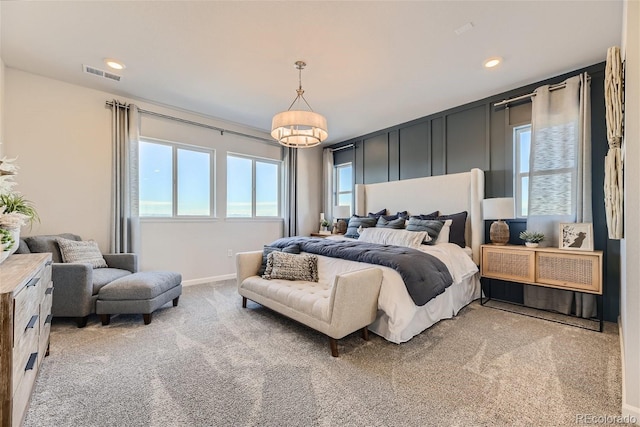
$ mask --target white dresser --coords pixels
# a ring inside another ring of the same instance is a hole
[[[21,426],[25,415],[40,364],[48,353],[53,285],[51,279],[51,253],[12,255],[0,265],[0,427]]]

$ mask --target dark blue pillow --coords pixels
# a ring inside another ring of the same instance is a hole
[[[350,219],[348,225],[347,231],[344,237],[354,238],[358,239],[359,235],[357,231],[360,226],[364,228],[375,227],[378,219],[371,217],[358,217],[354,215]]]
[[[449,219],[453,220],[450,227],[449,238],[449,242],[454,243],[458,245],[463,248],[466,246],[465,234],[467,211],[464,211],[459,213],[439,216],[436,219],[444,221]]]
[[[407,225],[406,229],[409,231],[426,231],[432,240],[426,242],[426,244],[433,245],[436,241],[441,230],[444,224],[444,221],[434,220],[425,220],[419,219],[415,217],[411,217]]]
[[[278,251],[295,254],[300,254],[301,250],[298,244],[293,244],[282,248],[274,247],[266,245],[264,246],[262,258],[262,263],[257,275],[262,276],[264,273],[266,268],[267,260],[269,253],[276,251]]]
[[[388,220],[384,218],[386,217],[381,216],[378,220],[375,227],[382,228],[404,229],[405,223],[405,219],[403,218],[397,218],[392,220]]]
[[[386,209],[383,209],[375,213],[368,212],[368,217],[372,217],[376,219],[377,219],[381,216],[385,215],[386,213]]]
[[[398,218],[409,219],[409,216],[407,211],[401,211],[403,212],[398,212],[394,215],[383,215],[382,217],[388,221],[398,219]]]
[[[438,219],[439,211],[435,211],[429,214],[421,214],[413,216],[412,217],[425,220],[433,220]]]

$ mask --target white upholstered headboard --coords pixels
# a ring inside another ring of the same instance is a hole
[[[466,243],[472,248],[474,262],[479,265],[480,259],[480,246],[483,242],[484,236],[484,226],[482,216],[482,201],[484,197],[484,172],[479,169],[473,169],[469,172],[371,184],[356,184],[355,189],[355,213],[359,215],[366,215],[370,212],[376,212],[384,208],[391,214],[406,210],[411,214],[427,214],[438,209],[442,215],[468,211],[466,233]]]

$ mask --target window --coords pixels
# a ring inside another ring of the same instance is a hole
[[[227,154],[227,217],[280,217],[280,162],[237,155]]]
[[[353,186],[352,163],[346,163],[337,165],[333,168],[335,169],[334,190],[336,205],[343,206],[349,206],[351,209],[353,198]]]
[[[526,125],[517,127],[513,130],[514,150],[515,155],[514,168],[514,176],[515,178],[514,193],[516,201],[516,217],[527,217],[528,213],[528,200],[529,178],[529,161],[531,138],[531,124]]]
[[[141,140],[139,144],[139,208],[141,217],[205,217],[213,215],[213,171],[214,151],[205,149],[198,149],[170,143],[153,142]]]

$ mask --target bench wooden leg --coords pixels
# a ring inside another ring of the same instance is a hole
[[[363,339],[368,341],[369,339],[369,335],[367,326],[362,329],[362,337]]]
[[[101,314],[100,316],[102,325],[105,326],[110,324],[110,314]]]
[[[330,348],[331,350],[331,355],[334,357],[339,357],[337,345],[337,340],[333,338],[329,337]]]
[[[173,299],[173,305],[174,307],[178,306],[179,298],[180,298],[179,296]]]
[[[152,313],[147,313],[149,314],[143,314],[144,324],[147,325],[151,323],[152,319]]]
[[[242,297],[242,307],[245,308],[247,307],[247,299],[246,297]]]

